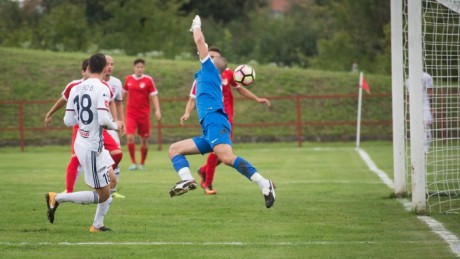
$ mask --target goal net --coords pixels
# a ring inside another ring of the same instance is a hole
[[[460,67],[460,0],[402,0],[402,27],[403,59],[404,101],[405,183],[407,193],[411,194],[416,211],[441,212],[460,212],[460,110],[459,85]],[[421,10],[412,10],[414,8]]]

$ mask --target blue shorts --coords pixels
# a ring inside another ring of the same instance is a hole
[[[218,144],[224,144],[233,145],[230,136],[231,130],[231,126],[225,114],[219,111],[215,112],[209,113],[208,112],[201,122],[202,127],[203,131],[203,135],[199,137],[192,138],[201,154],[205,154],[213,151],[213,147]]]

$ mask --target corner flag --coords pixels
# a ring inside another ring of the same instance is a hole
[[[360,133],[361,119],[362,99],[362,90],[365,90],[369,95],[370,93],[370,88],[365,79],[363,75],[363,72],[360,72],[359,84],[358,99],[357,121],[356,140],[356,147],[359,148],[360,142]]]
[[[367,82],[364,77],[365,76],[362,76],[362,80],[360,86],[361,84],[361,88],[367,92],[368,94],[372,93],[370,91],[370,88]]]

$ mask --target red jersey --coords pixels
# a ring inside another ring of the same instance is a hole
[[[126,115],[132,117],[142,117],[147,116],[149,119],[151,110],[150,105],[150,97],[158,94],[153,78],[147,75],[142,75],[139,79],[133,74],[127,76],[122,90],[128,94],[126,109]]]
[[[72,81],[68,84],[67,85],[61,95],[63,96],[61,97],[67,101],[69,101],[68,100],[70,93],[71,89],[75,86],[83,82],[83,79],[78,79],[80,80],[74,80]]]
[[[234,103],[232,91],[232,86],[233,88],[237,88],[241,87],[235,82],[233,72],[234,71],[229,68],[228,68],[224,71],[223,71],[221,75],[222,79],[222,87],[224,107],[224,110],[228,117],[229,122],[233,124],[234,108]],[[196,98],[196,81],[194,81],[190,93],[190,97],[195,98]]]

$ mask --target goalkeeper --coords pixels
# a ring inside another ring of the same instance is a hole
[[[171,197],[183,194],[190,190],[196,189],[196,183],[191,173],[189,164],[184,155],[195,154],[203,154],[214,152],[223,163],[234,168],[240,173],[252,181],[257,183],[264,196],[266,208],[271,208],[275,201],[275,192],[273,182],[266,179],[245,159],[237,156],[233,153],[230,136],[231,128],[230,124],[224,110],[222,99],[221,79],[220,74],[226,69],[227,65],[225,58],[216,56],[212,60],[209,55],[204,36],[201,30],[201,21],[198,15],[193,20],[191,29],[195,43],[199,53],[199,57],[202,65],[200,70],[194,75],[197,83],[196,90],[196,107],[200,124],[201,124],[203,135],[198,137],[182,140],[172,144],[169,149],[169,156],[176,171],[181,179],[169,192]]]

